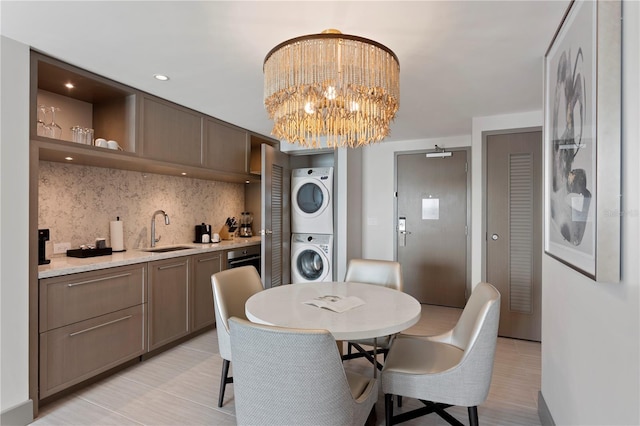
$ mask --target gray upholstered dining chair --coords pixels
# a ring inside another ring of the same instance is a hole
[[[245,266],[226,270],[213,274],[211,278],[213,293],[219,351],[223,361],[218,402],[218,407],[222,407],[226,385],[233,382],[233,378],[228,375],[232,355],[228,319],[233,316],[242,318],[246,318],[245,313],[245,302],[250,296],[264,289],[260,277],[254,266]]]
[[[478,425],[477,407],[486,400],[490,386],[496,346],[500,309],[500,293],[489,283],[480,283],[474,289],[455,327],[448,332],[435,336],[412,336],[401,334],[396,337],[390,350],[382,374],[382,386],[385,397],[386,426],[435,412],[452,425],[462,425],[459,421],[444,410],[452,405],[468,407],[470,425]],[[393,395],[416,398],[422,401],[425,406],[393,417]]]
[[[345,280],[347,282],[356,282],[379,285],[395,289],[399,291],[403,291],[403,282],[401,266],[398,262],[385,260],[363,259],[351,259],[348,265]],[[361,345],[372,346],[376,345],[378,353],[382,353],[385,357],[389,349],[393,336],[383,336],[376,339],[366,339],[348,342],[347,350],[347,354],[343,355],[343,360],[354,359],[352,358],[366,357],[371,363],[375,363],[378,369],[382,369],[382,365],[373,357],[373,350],[365,350]],[[351,353],[354,347],[358,352]]]
[[[326,330],[287,328],[256,324],[239,318],[231,318],[229,322],[232,336],[231,346],[234,357],[234,387],[236,418],[239,425],[364,425],[378,397],[378,379],[344,371],[334,337]]]

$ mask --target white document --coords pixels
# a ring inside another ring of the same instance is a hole
[[[354,296],[348,296],[348,297],[333,295],[325,295],[303,302],[304,303],[333,311],[339,313],[344,312],[361,305],[365,303],[362,299]]]

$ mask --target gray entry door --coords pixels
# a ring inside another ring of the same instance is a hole
[[[264,288],[269,288],[290,283],[290,261],[291,257],[290,244],[290,212],[291,172],[289,164],[289,156],[266,144],[262,144],[261,199],[262,210],[261,214],[262,228],[260,232],[262,236],[261,253],[261,261],[262,277]]]
[[[467,223],[468,218],[467,209],[468,199],[467,154],[466,150],[452,152],[452,157],[440,158],[427,158],[425,153],[399,154],[396,158],[397,188],[397,258],[402,267],[405,292],[413,296],[421,303],[458,307],[463,307],[466,301],[468,232]]]
[[[541,293],[542,187],[541,131],[487,136],[486,142],[487,165],[486,242],[486,279],[498,289],[502,295],[499,331],[500,336],[540,341],[541,313]]]

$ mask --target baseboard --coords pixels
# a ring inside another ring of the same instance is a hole
[[[542,426],[556,426],[548,407],[540,390],[538,393],[538,415]]]
[[[31,399],[21,404],[12,407],[0,413],[0,424],[4,426],[24,426],[33,422],[33,402]]]

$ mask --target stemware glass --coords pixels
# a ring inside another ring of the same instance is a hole
[[[49,124],[49,137],[57,139],[60,139],[62,134],[62,130],[61,126],[56,123],[55,120],[55,115],[56,111],[60,111],[61,109],[57,107],[53,106],[51,108],[50,106],[51,116],[51,121]]]
[[[50,131],[49,127],[47,123],[48,107],[44,105],[39,105],[37,112],[37,136],[48,136]]]

